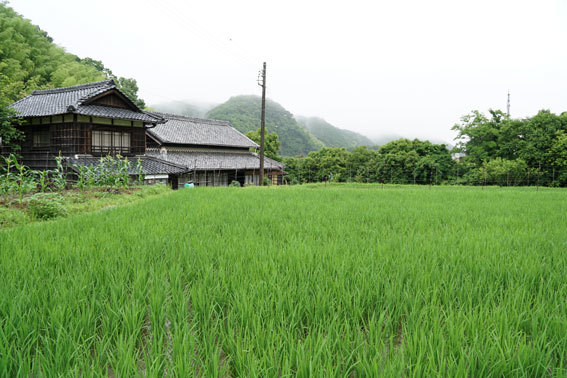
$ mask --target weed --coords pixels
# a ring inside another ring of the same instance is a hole
[[[64,203],[64,199],[62,195],[58,193],[38,193],[29,198],[27,206],[33,218],[38,219],[42,219],[44,220],[66,215],[67,213]]]

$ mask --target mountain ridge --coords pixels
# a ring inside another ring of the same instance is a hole
[[[268,132],[276,132],[282,144],[281,154],[288,156],[294,156],[304,154],[325,147],[343,147],[349,150],[361,145],[372,146],[376,144],[372,139],[362,134],[350,130],[337,127],[324,120],[323,117],[294,115],[280,104],[271,99],[267,99],[266,106],[266,126]],[[210,103],[196,103],[190,100],[172,101],[151,105],[154,110],[200,118],[215,118],[230,121],[236,129],[244,133],[257,130],[260,126],[260,111],[261,97],[254,95],[234,95],[223,103],[214,105]]]
[[[371,146],[375,144],[371,139],[359,133],[349,130],[337,127],[331,124],[320,117],[315,117],[295,116],[298,123],[304,127],[320,140],[328,147],[343,147],[348,149],[352,149],[362,145]]]
[[[285,156],[291,156],[304,155],[312,151],[316,151],[324,147],[324,143],[319,140],[299,124],[291,112],[287,110],[280,104],[270,99],[266,99],[266,132],[277,132],[281,145],[281,149],[280,153]],[[261,98],[255,95],[240,95],[230,97],[227,101],[215,107],[207,112],[206,117],[223,120],[230,121],[235,128],[243,133],[250,131],[256,131],[260,126]]]

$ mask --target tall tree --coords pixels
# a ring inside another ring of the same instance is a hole
[[[523,183],[530,183],[529,176],[533,177],[532,171],[537,171],[538,181],[544,185],[566,185],[561,177],[567,177],[567,167],[562,164],[564,134],[567,133],[567,112],[557,115],[547,110],[542,110],[532,117],[520,119],[512,119],[506,116],[503,112],[490,110],[490,118],[477,111],[463,117],[460,123],[452,128],[459,132],[457,139],[457,148],[466,154],[464,162],[470,165],[467,176],[470,183],[478,183],[482,176],[482,182],[488,180],[493,183],[501,183],[501,180],[494,180],[494,175],[489,176],[488,167],[494,172],[507,172],[507,176],[513,175],[520,176],[524,175],[522,167],[526,166],[526,179]],[[522,183],[517,180],[513,183]]]
[[[139,108],[144,109],[146,106],[144,100],[138,97],[138,90],[139,90],[136,79],[130,78],[118,77],[108,68],[100,61],[88,57],[81,59],[81,62],[86,65],[95,69],[103,75],[108,79],[112,79],[116,84],[120,90],[132,100]]]
[[[0,147],[5,146],[11,147],[13,149],[18,149],[18,143],[24,135],[14,127],[18,121],[18,120],[14,111],[8,107],[11,102],[2,89],[6,81],[4,76],[0,73]]]
[[[52,38],[45,32],[10,8],[5,1],[0,1],[0,74],[2,78],[2,97],[9,103],[16,101],[29,94],[35,89],[42,89],[69,86],[107,79],[114,79],[118,86],[139,106],[143,108],[145,104],[137,95],[138,88],[135,79],[117,77],[99,61],[89,58],[81,59],[53,43]]]
[[[282,158],[278,156],[280,148],[280,144],[278,136],[275,132],[265,134],[265,156],[275,160],[281,161]],[[246,136],[256,143],[260,145],[260,129],[254,131],[250,131],[245,134]]]

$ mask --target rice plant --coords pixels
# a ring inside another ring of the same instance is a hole
[[[361,376],[565,376],[567,372],[567,259],[567,191],[557,189],[432,187],[348,185],[245,188],[234,190],[207,187],[179,191],[128,206],[0,231],[0,375],[5,376]]]

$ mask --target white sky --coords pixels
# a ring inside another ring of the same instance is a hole
[[[237,94],[261,94],[255,80],[263,61],[267,61],[267,96],[297,115],[318,116],[339,127],[357,131],[369,136],[394,135],[452,141],[454,134],[450,129],[463,115],[474,109],[485,111],[490,107],[505,110],[507,90],[511,91],[511,112],[514,117],[530,116],[543,108],[559,113],[567,109],[567,0],[400,0],[396,1],[220,0],[127,0],[10,0],[9,5],[49,33],[56,43],[80,57],[88,56],[101,61],[117,75],[136,78],[147,104],[183,99],[220,103]]]

